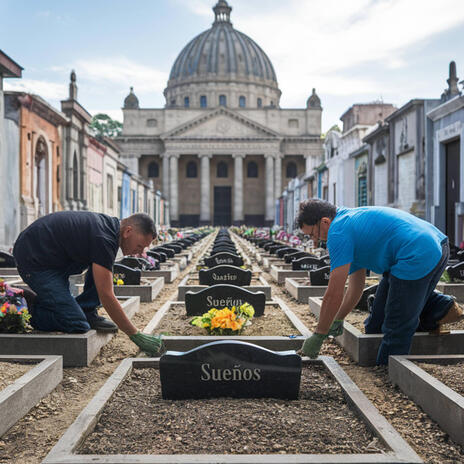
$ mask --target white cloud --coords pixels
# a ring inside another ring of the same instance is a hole
[[[5,90],[26,92],[36,94],[47,100],[47,99],[56,100],[65,99],[67,96],[67,85],[48,81],[28,79],[23,79],[19,80],[5,80],[4,87]]]

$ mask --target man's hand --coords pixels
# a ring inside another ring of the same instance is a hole
[[[319,354],[323,341],[327,338],[327,334],[312,333],[314,334],[306,339],[302,347],[302,354],[311,358],[316,358]]]
[[[337,337],[343,334],[343,330],[344,328],[343,324],[344,320],[343,319],[339,320],[336,319],[332,324],[329,330],[328,335],[329,336]]]
[[[129,336],[130,340],[134,342],[141,350],[150,356],[156,357],[160,355],[164,350],[164,343],[162,342],[161,335],[155,336],[138,332],[134,334]]]

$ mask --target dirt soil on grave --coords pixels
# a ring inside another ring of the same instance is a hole
[[[79,452],[86,454],[259,454],[280,453],[284,454],[347,453],[375,453],[383,449],[381,444],[347,405],[340,387],[321,365],[303,368],[299,399],[294,401],[270,399],[224,399],[168,401],[162,399],[158,369],[134,369],[131,374],[117,391],[103,413],[94,431],[87,439]]]
[[[33,368],[36,363],[29,363],[7,362],[2,361],[0,364],[0,391],[2,390],[14,382],[23,375]]]
[[[279,336],[298,335],[300,334],[277,304],[266,304],[264,315],[259,317],[254,317],[251,321],[251,325],[246,326],[240,335],[245,336]],[[186,316],[185,304],[176,304],[171,306],[167,314],[161,320],[159,326],[154,330],[158,333],[163,333],[167,335],[186,336],[201,336],[208,335],[207,330],[191,325],[190,322],[194,316]]]
[[[464,396],[464,360],[463,362],[446,364],[438,364],[431,362],[421,362],[416,364],[428,373],[459,394]]]
[[[101,351],[89,367],[79,368],[64,368],[62,382],[21,420],[5,434],[0,439],[0,464],[40,464],[67,428],[71,425],[78,415],[118,366],[123,359],[136,356],[139,352],[137,347],[131,342],[125,334],[119,332]],[[182,271],[173,283],[166,284],[154,301],[150,303],[141,303],[139,312],[133,317],[132,322],[141,330],[146,326],[160,307],[167,301],[177,299],[177,286],[182,279],[195,268],[199,253],[193,260],[192,264]]]

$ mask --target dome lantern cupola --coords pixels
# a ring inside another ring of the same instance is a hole
[[[138,99],[134,93],[133,88],[134,87],[130,87],[130,91],[129,95],[125,98],[124,103],[124,109],[139,109],[139,103]]]
[[[222,23],[229,23],[231,24],[230,18],[230,14],[232,9],[225,0],[219,0],[217,4],[213,7],[213,9],[215,16],[215,20],[213,24]]]

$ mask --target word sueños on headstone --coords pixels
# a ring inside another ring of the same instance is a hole
[[[298,399],[301,376],[301,358],[294,351],[274,352],[255,345],[243,342],[230,340],[213,342],[193,349],[185,353],[169,351],[160,358],[160,376],[163,399],[175,400],[229,397],[236,398],[269,398]]]

